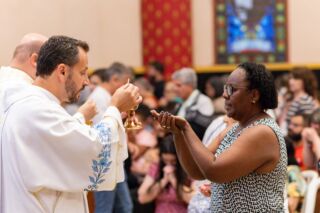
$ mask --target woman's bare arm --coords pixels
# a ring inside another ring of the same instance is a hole
[[[216,159],[211,152],[202,146],[201,142],[195,140],[196,136],[193,131],[190,130],[191,127],[186,128],[184,132],[187,144],[191,154],[204,176],[208,179],[214,182],[225,183],[239,178],[259,169],[259,168],[267,163],[272,164],[270,171],[275,167],[280,157],[279,144],[277,137],[269,127],[263,125],[259,125],[248,129],[226,150]]]

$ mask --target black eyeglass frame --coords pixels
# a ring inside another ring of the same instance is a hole
[[[248,88],[248,86],[238,86],[236,87],[230,84],[224,84],[223,88],[226,93],[228,97],[232,96],[235,91],[235,90],[240,89]]]

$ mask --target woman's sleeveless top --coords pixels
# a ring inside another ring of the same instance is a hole
[[[238,138],[245,129],[258,125],[265,125],[271,128],[277,136],[280,147],[280,158],[278,163],[272,172],[264,174],[260,174],[253,172],[245,176],[230,182],[221,184],[215,183],[212,184],[211,206],[211,212],[224,212],[222,213],[231,212],[260,212],[258,213],[267,212],[284,212],[284,195],[287,165],[287,155],[285,142],[280,129],[276,123],[272,118],[263,118],[253,123],[236,134],[236,130],[239,124],[235,124],[231,130],[227,134],[216,151],[216,157],[217,157],[232,145],[234,141]],[[249,158],[251,156],[243,156]]]

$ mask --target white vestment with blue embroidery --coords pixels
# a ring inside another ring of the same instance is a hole
[[[1,119],[0,131],[1,141],[0,165],[1,183],[0,188],[1,198],[0,213],[7,213],[17,212],[22,213],[41,213],[45,212],[66,213],[79,213],[88,212],[86,196],[86,190],[112,190],[118,182],[122,182],[124,178],[123,162],[127,157],[127,149],[125,131],[123,127],[120,113],[116,107],[110,107],[106,110],[103,120],[92,128],[84,124],[83,116],[71,116],[63,109],[55,96],[43,88],[24,84],[16,84],[5,89],[1,100],[0,107],[4,114]]]

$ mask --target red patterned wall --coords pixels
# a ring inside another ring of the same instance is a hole
[[[191,4],[190,0],[142,0],[141,7],[142,16],[143,48],[143,61],[144,65],[148,64],[150,61],[157,60],[163,63],[166,67],[165,73],[167,77],[174,71],[180,68],[188,66],[192,66],[192,59],[191,18]]]

